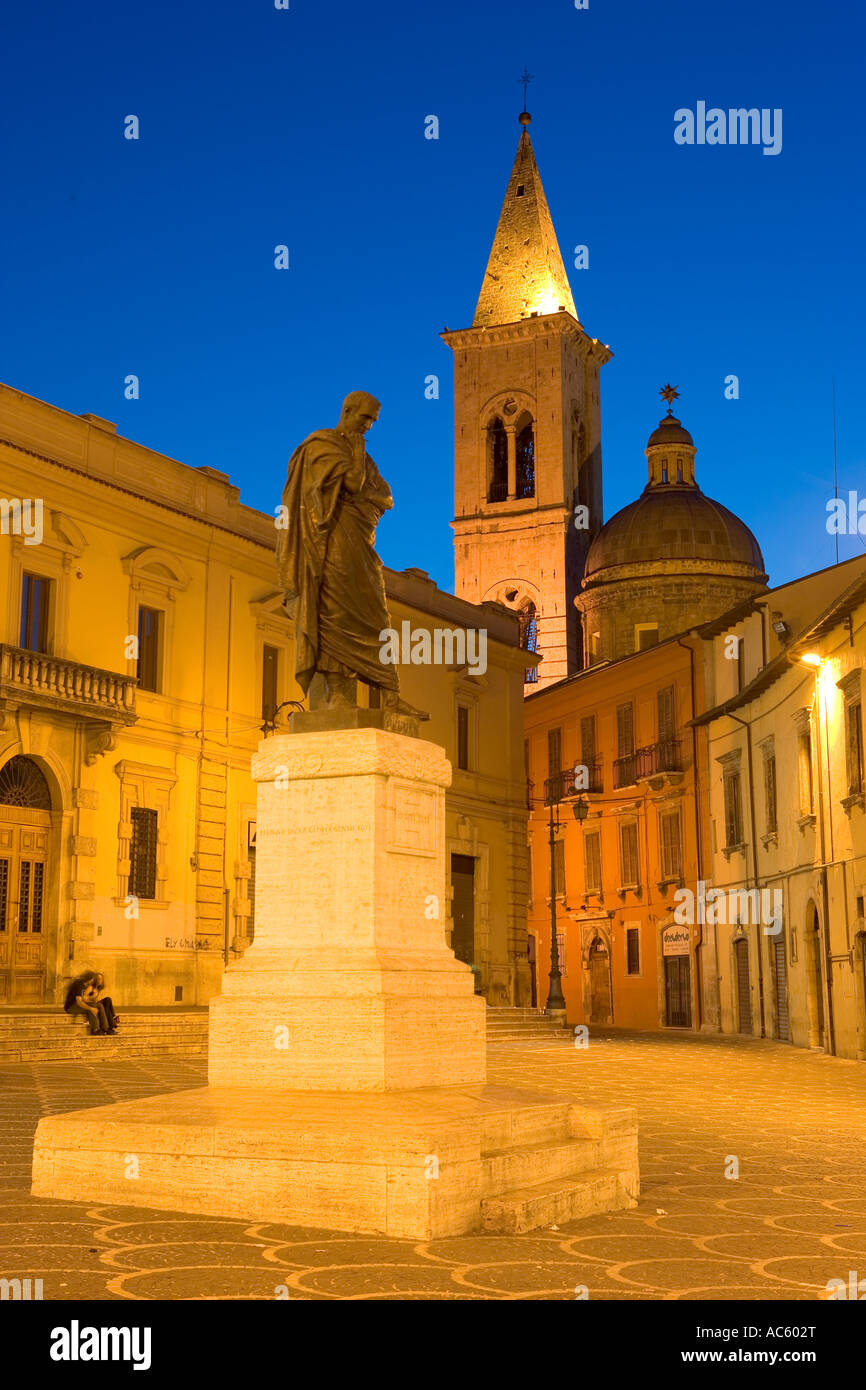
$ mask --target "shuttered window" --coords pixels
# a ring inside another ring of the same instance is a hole
[[[636,822],[621,823],[619,832],[620,848],[621,887],[637,887],[640,883],[638,844],[638,827]]]
[[[618,751],[617,756],[621,758],[630,756],[634,751],[634,718],[633,705],[629,703],[617,707],[617,745]]]
[[[562,740],[560,727],[548,730],[548,779],[558,778],[562,766]]]
[[[659,743],[675,739],[676,729],[675,702],[675,688],[673,685],[657,691],[658,737]]]
[[[556,895],[559,897],[565,897],[565,866],[564,841],[560,840],[555,842],[554,847],[554,862],[555,884]]]
[[[725,773],[724,778],[724,796],[726,848],[739,847],[743,842],[741,796],[741,776],[739,770],[732,770]]]
[[[601,893],[600,834],[596,832],[584,832],[584,880],[586,893]]]
[[[640,975],[640,934],[638,928],[628,928],[626,934],[627,958],[627,975]]]
[[[862,792],[864,787],[863,766],[862,703],[858,700],[846,705],[846,750],[848,785],[848,795],[854,795]]]
[[[766,822],[766,834],[772,834],[777,832],[776,766],[775,753],[765,755],[764,767],[765,810]]]
[[[679,879],[682,875],[681,823],[679,810],[672,812],[660,813],[659,820],[661,875],[662,879]]]
[[[581,735],[581,760],[584,765],[590,766],[596,760],[596,719],[594,714],[581,719],[580,729]]]

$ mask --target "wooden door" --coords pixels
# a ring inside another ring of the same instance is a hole
[[[9,1003],[43,1002],[45,990],[46,955],[46,880],[51,829],[49,813],[0,805],[0,1002]]]
[[[612,1003],[609,953],[604,942],[596,938],[591,945],[589,957],[590,983],[590,1023],[607,1023],[612,1021]]]
[[[781,1040],[790,1040],[790,1036],[786,950],[784,934],[774,938],[774,978],[776,1005],[776,1035]]]
[[[751,1001],[751,985],[749,959],[749,947],[746,938],[739,938],[735,944],[736,978],[737,988],[739,1032],[749,1034],[753,1032]]]
[[[686,955],[665,957],[666,1022],[669,1027],[691,1027],[690,957]]]

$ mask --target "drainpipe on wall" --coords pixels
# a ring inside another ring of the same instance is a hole
[[[747,730],[747,759],[748,765],[750,822],[752,849],[754,886],[760,903],[760,886],[757,857],[756,821],[755,810],[751,724],[726,710],[729,717]],[[762,925],[759,919],[757,926],[757,947],[760,1025],[760,1037],[766,1037],[765,1020]]]
[[[821,727],[822,721],[821,698],[821,671],[820,667],[815,676],[815,686],[818,744],[817,766],[819,771],[818,790],[822,869],[823,932],[827,999],[827,1036],[829,1055],[836,1055],[833,989],[833,970],[829,918],[830,909],[829,894],[829,869],[827,859],[826,828],[824,793],[824,780],[821,769]],[[829,720],[823,718],[827,747],[828,799],[831,795],[830,780]],[[830,804],[832,816],[832,799]],[[832,837],[832,820],[830,825]]]

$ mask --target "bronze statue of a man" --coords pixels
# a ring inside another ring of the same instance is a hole
[[[382,689],[382,706],[394,710],[408,709],[400,700],[396,667],[381,662],[382,631],[390,626],[386,602],[383,567],[374,547],[376,525],[384,512],[393,506],[392,492],[365,448],[365,435],[379,415],[380,403],[369,393],[357,391],[346,396],[337,428],[315,431],[291,455],[282,499],[284,528],[278,531],[277,565],[285,606],[294,622],[296,647],[296,680],[309,697],[311,709],[356,705],[356,679]]]

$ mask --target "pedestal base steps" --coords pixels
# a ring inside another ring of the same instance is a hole
[[[317,1228],[426,1240],[475,1232],[516,1233],[636,1205],[639,1186],[635,1112],[615,1105],[584,1106],[567,1098],[486,1084],[481,1086],[356,1095],[213,1087],[95,1108],[82,1114],[41,1119],[35,1139],[32,1192],[38,1196],[247,1218]]]

